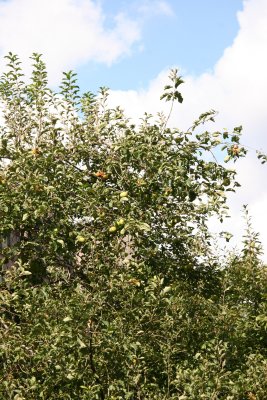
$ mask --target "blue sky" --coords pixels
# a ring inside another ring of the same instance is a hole
[[[79,80],[82,90],[96,91],[99,86],[107,86],[115,90],[146,88],[151,79],[164,69],[179,65],[184,73],[196,75],[212,70],[216,62],[222,55],[225,48],[231,45],[238,31],[237,12],[243,9],[243,0],[91,0],[0,0],[0,57],[11,51],[19,54],[25,63],[32,51],[43,53],[48,66],[51,84],[57,85],[62,70],[74,69],[79,75]]]
[[[225,0],[221,1],[207,0],[173,0],[168,2],[171,11],[170,15],[157,12],[153,15],[142,15],[140,8],[143,2],[139,1],[121,0],[103,0],[102,5],[106,18],[106,26],[112,26],[114,16],[121,12],[125,13],[135,19],[141,21],[142,31],[142,36],[133,47],[130,55],[123,55],[110,66],[101,63],[91,62],[77,69],[79,76],[79,81],[83,89],[97,90],[99,86],[104,85],[114,89],[133,89],[147,86],[148,82],[162,70],[179,64],[188,74],[199,74],[207,70],[211,70],[223,52],[226,47],[230,46],[238,31],[238,22],[236,16],[237,11],[242,9],[242,0]]]

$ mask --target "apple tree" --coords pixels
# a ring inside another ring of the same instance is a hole
[[[0,393],[4,399],[200,399],[238,399],[251,398],[263,399],[266,392],[266,318],[263,314],[266,310],[266,270],[258,257],[260,250],[257,236],[249,234],[242,254],[226,256],[223,262],[216,253],[207,225],[210,216],[215,215],[222,220],[227,214],[227,192],[236,190],[235,172],[213,156],[219,151],[230,160],[245,155],[246,151],[240,143],[241,127],[234,128],[232,132],[208,132],[203,127],[206,122],[214,119],[214,110],[201,115],[186,132],[167,126],[168,119],[161,114],[154,118],[146,113],[138,126],[126,118],[121,108],[109,109],[108,104],[108,90],[103,86],[96,95],[90,92],[80,94],[75,72],[64,73],[58,94],[48,87],[46,68],[40,54],[32,54],[33,70],[30,82],[25,82],[18,56],[8,53],[8,71],[2,74],[0,85],[0,97],[3,108],[0,133],[0,235],[2,239],[13,237],[12,241],[1,249],[1,271]],[[162,97],[170,103],[183,101],[180,87],[182,80],[174,69]]]

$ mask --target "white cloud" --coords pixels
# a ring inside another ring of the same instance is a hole
[[[170,17],[171,17],[175,15],[173,10],[169,3],[163,0],[143,0],[141,4],[138,9],[140,13],[147,17],[148,17],[154,14],[164,15]]]
[[[171,7],[167,2],[163,1],[158,1],[157,4],[157,8],[158,6],[159,13],[163,14],[167,16],[173,16],[175,15],[174,12]]]
[[[239,31],[232,45],[226,49],[211,73],[205,73],[199,76],[184,76],[185,82],[181,90],[184,96],[184,103],[174,110],[171,123],[181,128],[188,128],[193,120],[201,113],[212,108],[220,111],[215,128],[230,128],[242,124],[244,128],[243,135],[243,143],[254,148],[261,148],[267,152],[267,121],[266,104],[267,82],[267,0],[245,0],[243,11],[238,13]],[[265,257],[267,261],[267,192],[266,177],[267,169],[266,165],[261,166],[255,156],[251,156],[237,164],[238,178],[243,187],[235,195],[230,197],[230,203],[233,217],[228,223],[228,228],[241,237],[243,233],[240,228],[244,226],[241,213],[242,204],[248,204],[255,230],[260,231],[260,236],[265,248]],[[127,114],[136,118],[140,117],[144,110],[153,113],[167,107],[158,101],[167,80],[168,72],[163,70],[150,84],[147,90],[118,92],[111,92],[111,99],[113,104],[122,104]]]
[[[114,18],[114,28],[105,28],[105,16],[98,2],[90,0],[12,0],[5,1],[0,0],[0,54],[1,58],[10,51],[19,55],[23,63],[27,63],[28,58],[33,52],[44,53],[51,83],[56,83],[64,70],[73,69],[78,65],[92,60],[105,63],[109,65],[122,56],[129,53],[133,44],[141,39],[141,24],[120,13]]]

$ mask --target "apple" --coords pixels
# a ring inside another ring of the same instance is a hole
[[[33,148],[31,151],[32,154],[35,155],[39,155],[40,154],[40,150],[37,148]]]
[[[76,241],[80,243],[84,243],[86,241],[85,237],[81,236],[83,235],[79,235],[76,237]]]

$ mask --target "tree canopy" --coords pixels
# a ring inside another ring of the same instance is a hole
[[[168,118],[160,114],[155,118],[145,113],[138,127],[125,117],[121,108],[109,109],[108,104],[108,90],[102,87],[96,95],[91,92],[80,94],[75,72],[64,73],[59,94],[48,87],[45,65],[39,53],[33,55],[33,70],[30,82],[25,82],[18,57],[10,53],[7,57],[8,69],[0,79],[0,100],[3,106],[3,121],[0,128],[0,235],[3,239],[12,235],[16,238],[10,246],[3,246],[1,255],[2,275],[0,286],[0,388],[1,398],[18,400],[45,399],[133,399],[196,399],[228,399],[241,400],[265,399],[267,390],[266,343],[267,339],[266,296],[267,278],[266,267],[260,260],[261,246],[246,211],[247,225],[242,251],[219,256],[207,226],[210,216],[215,215],[222,220],[227,214],[227,193],[238,188],[234,171],[224,163],[246,155],[246,150],[240,143],[242,127],[235,127],[232,131],[208,132],[204,125],[217,114],[212,110],[201,115],[186,132],[168,126]],[[183,101],[180,89],[182,78],[173,70],[162,98],[168,101]],[[225,162],[218,162],[215,156],[219,152],[225,155]]]

